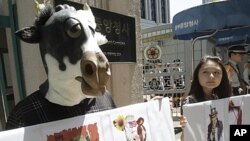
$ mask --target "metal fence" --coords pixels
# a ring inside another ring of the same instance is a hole
[[[143,78],[144,83],[143,88],[144,86],[144,101],[147,101],[151,99],[155,96],[158,96],[169,97],[170,101],[170,105],[172,113],[173,118],[181,116],[180,115],[180,103],[181,99],[186,91],[185,82],[185,76],[186,72],[183,68],[183,63],[179,61],[171,63],[161,63],[160,61],[156,62],[150,62],[145,64],[143,68],[143,72],[144,76]]]

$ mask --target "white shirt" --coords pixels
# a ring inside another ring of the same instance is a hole
[[[243,74],[243,78],[245,81],[246,82],[249,84],[250,83],[249,80],[250,72],[250,68],[246,67],[245,66]]]
[[[231,86],[234,87],[239,87],[240,86],[240,82],[237,74],[238,72],[239,71],[236,66],[237,65],[236,62],[233,61],[229,59],[229,63],[231,64],[235,71],[236,69],[237,72],[234,72],[230,78],[229,76],[229,81],[231,82]]]

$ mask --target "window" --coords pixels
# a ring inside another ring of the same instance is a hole
[[[145,18],[144,19],[146,18],[145,13],[145,0],[141,0],[141,18]]]
[[[151,7],[152,5],[151,9],[151,13],[152,21],[155,21],[156,23],[156,4],[155,0],[151,0]]]
[[[162,23],[166,23],[166,0],[161,0],[161,5],[162,19]]]

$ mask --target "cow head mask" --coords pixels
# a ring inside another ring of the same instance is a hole
[[[105,86],[110,76],[110,71],[109,64],[107,59],[98,46],[106,42],[106,38],[101,34],[95,31],[96,26],[95,19],[89,6],[85,4],[84,6],[84,10],[75,10],[74,8],[67,5],[59,5],[55,8],[55,12],[51,6],[45,6],[40,12],[36,19],[34,26],[24,28],[16,32],[16,35],[20,37],[21,40],[28,43],[39,43],[40,50],[43,62],[48,76],[49,86],[46,97],[50,102],[66,106],[72,106],[79,103],[88,96],[95,96],[103,94],[105,91]]]

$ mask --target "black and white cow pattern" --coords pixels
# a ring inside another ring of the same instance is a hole
[[[40,50],[43,62],[44,62],[46,71],[48,75],[49,87],[46,97],[50,102],[66,106],[71,106],[79,103],[88,96],[94,96],[102,94],[105,90],[105,86],[110,75],[110,70],[108,61],[99,47],[100,44],[104,44],[108,40],[102,34],[95,31],[96,26],[95,19],[89,6],[85,3],[84,10],[76,10],[72,7],[67,5],[59,5],[55,8],[55,12],[51,6],[45,6],[45,8],[41,10],[39,15],[36,20],[34,26],[26,27],[16,32],[16,34],[24,41],[28,43],[39,43]]]

